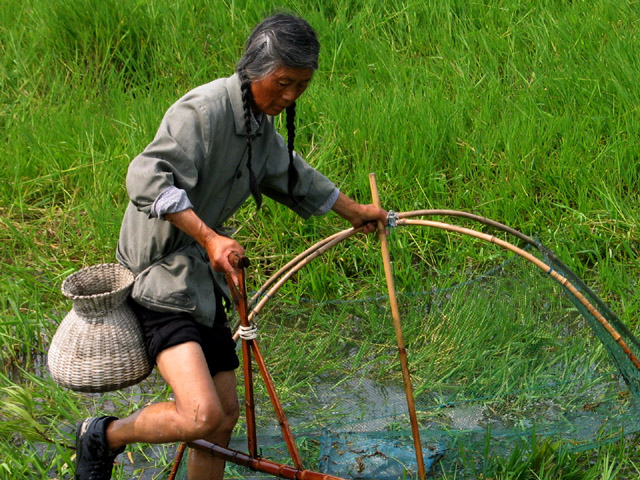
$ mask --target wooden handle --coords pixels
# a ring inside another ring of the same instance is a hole
[[[248,268],[250,265],[249,257],[243,256],[235,252],[229,253],[228,260],[229,262],[234,268],[239,269]]]

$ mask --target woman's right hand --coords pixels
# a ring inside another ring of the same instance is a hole
[[[237,271],[234,264],[230,263],[230,257],[237,257],[242,258],[245,254],[244,248],[234,239],[216,233],[212,230],[209,235],[205,236],[203,246],[207,252],[212,268],[216,271],[230,275],[237,286],[239,280]]]
[[[229,261],[230,254],[236,254],[243,258],[245,251],[244,249],[238,242],[231,238],[218,234],[204,223],[192,209],[187,209],[179,212],[164,214],[164,218],[172,224],[192,237],[207,251],[212,268],[216,271],[230,275],[237,286],[239,280],[237,271]]]

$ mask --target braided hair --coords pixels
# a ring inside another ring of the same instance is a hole
[[[258,182],[252,169],[252,144],[253,134],[252,129],[253,125],[252,122],[253,118],[251,108],[252,101],[251,86],[251,82],[245,71],[241,71],[240,74],[242,98],[245,124],[247,135],[247,168],[249,173],[250,191],[255,200],[258,210],[262,204],[262,196]]]
[[[320,46],[313,28],[302,18],[288,14],[280,13],[268,17],[255,27],[247,42],[244,54],[237,64],[236,71],[240,78],[246,130],[247,130],[247,166],[250,178],[250,190],[259,209],[262,203],[262,197],[259,185],[251,167],[253,134],[252,129],[252,105],[251,82],[264,78],[280,67],[317,70]],[[293,193],[299,178],[294,162],[295,120],[295,102],[286,109],[287,144],[289,156],[288,179],[288,193],[292,200],[297,203]]]
[[[296,106],[294,101],[290,106],[286,108],[286,117],[287,139],[288,152],[289,156],[288,177],[288,192],[291,199],[296,203],[298,203],[298,201],[293,194],[293,191],[298,181],[299,177],[298,171],[295,169],[294,161],[295,124]]]

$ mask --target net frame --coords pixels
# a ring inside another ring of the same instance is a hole
[[[640,343],[630,331],[596,294],[591,290],[541,242],[499,222],[467,212],[452,210],[418,210],[394,214],[393,227],[424,226],[461,234],[491,243],[517,254],[540,269],[561,285],[604,345],[634,396],[640,399],[640,363],[639,359]],[[318,242],[294,258],[269,278],[253,296],[248,304],[250,308],[245,318],[237,323],[255,322],[259,313],[269,300],[275,297],[279,289],[296,273],[334,246],[362,231],[362,227],[345,229]],[[212,454],[255,471],[265,472],[282,478],[321,479],[342,479],[331,475],[305,470],[293,455],[295,467],[290,467],[239,452],[226,450],[221,447],[199,440],[189,445],[208,451]],[[475,221],[514,236],[529,245],[536,246],[543,260],[504,240],[476,230],[447,223],[428,220],[415,220],[411,217],[435,215],[461,217]],[[424,466],[420,466],[420,455],[416,449],[417,463],[420,477],[423,478]],[[173,471],[177,470],[179,460],[177,456]],[[240,333],[236,332],[233,339],[238,339]],[[179,457],[183,449],[181,445]]]

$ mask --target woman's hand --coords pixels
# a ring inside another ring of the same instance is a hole
[[[378,222],[381,222],[382,227],[385,228],[387,223],[387,212],[383,209],[379,208],[372,204],[359,204],[342,193],[341,192],[332,209],[334,211],[343,218],[351,223],[354,228],[362,227],[363,233],[371,233],[377,230],[378,226]]]
[[[210,234],[206,236],[203,246],[208,254],[213,270],[227,274],[233,279],[235,285],[238,286],[239,282],[238,272],[235,267],[235,264],[230,263],[230,257],[235,257],[242,258],[245,254],[245,250],[238,242],[231,238],[218,234],[211,230]]]
[[[183,211],[175,213],[165,214],[164,218],[172,224],[192,237],[207,251],[212,268],[216,271],[230,275],[236,285],[238,285],[239,280],[237,271],[229,261],[229,255],[235,254],[242,258],[245,253],[244,249],[238,242],[231,238],[217,233],[203,222],[191,208]]]

